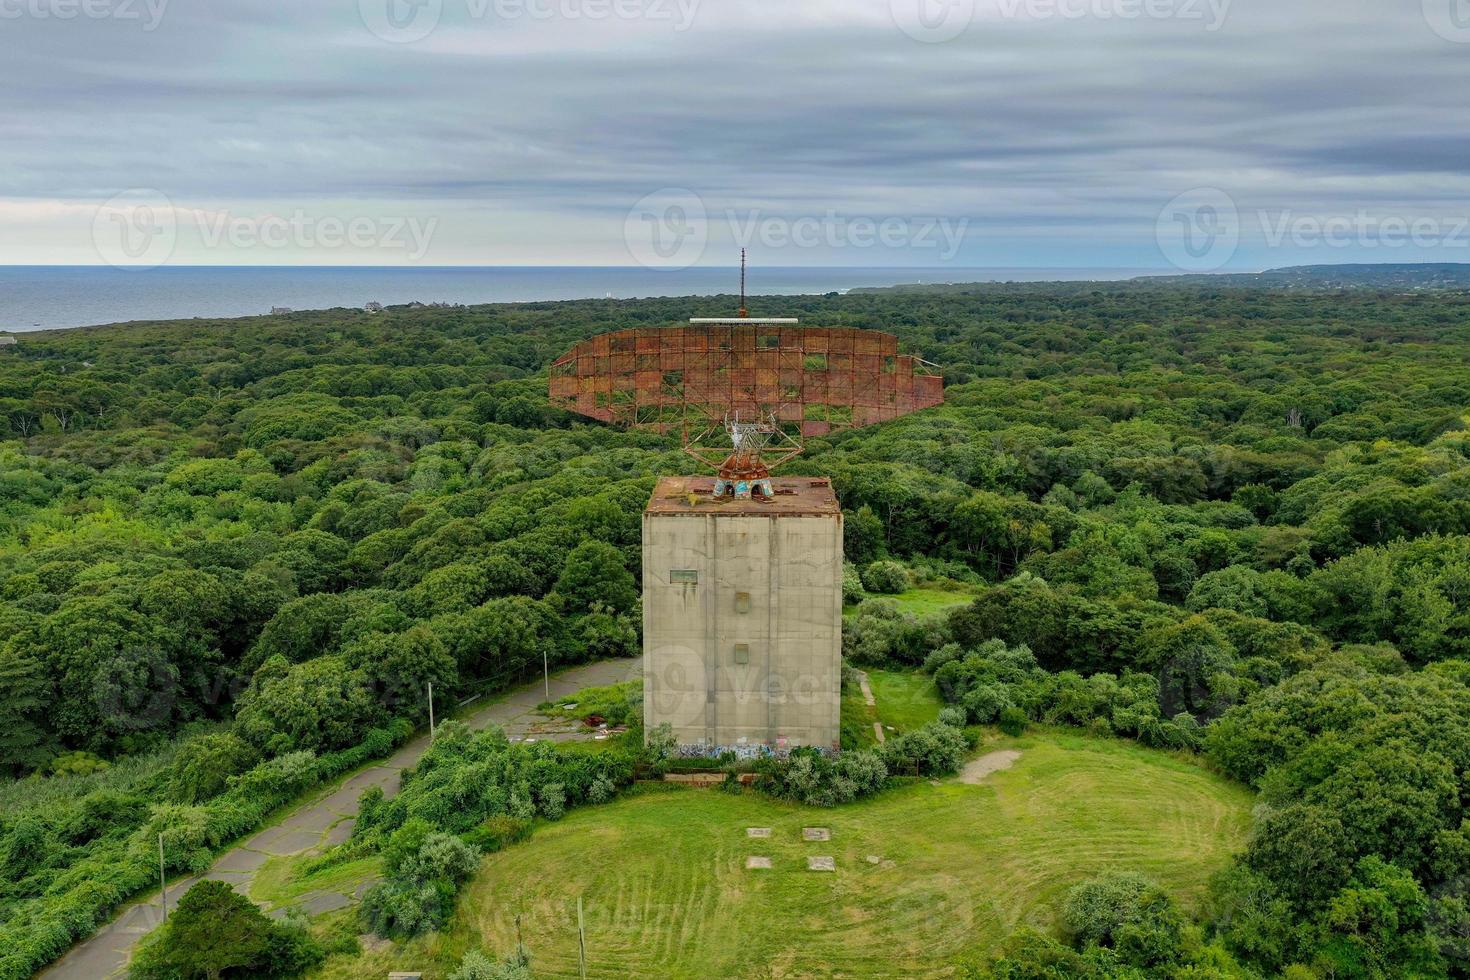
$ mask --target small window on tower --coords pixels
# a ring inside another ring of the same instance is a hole
[[[694,569],[675,569],[670,571],[669,578],[671,584],[697,584],[698,580],[698,571]]]
[[[750,593],[746,592],[737,592],[735,596],[735,611],[738,613],[749,613],[751,606],[751,600]]]
[[[734,663],[738,665],[744,665],[749,663],[750,657],[749,644],[739,643],[734,645]]]

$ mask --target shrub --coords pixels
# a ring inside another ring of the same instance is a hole
[[[862,586],[869,592],[884,594],[900,594],[910,587],[910,575],[903,565],[892,561],[880,560],[871,563],[862,570],[860,578]]]
[[[1018,708],[1013,706],[1004,709],[1000,714],[998,724],[1003,733],[1013,737],[1021,735],[1027,727],[1027,718],[1025,712]]]
[[[364,896],[359,915],[360,921],[367,930],[379,936],[395,938],[407,938],[440,928],[447,919],[453,905],[455,888],[444,881],[414,882],[398,879],[391,879],[374,886]]]
[[[770,795],[812,806],[831,806],[850,802],[879,791],[888,777],[887,765],[878,753],[870,751],[849,751],[834,759],[810,748],[798,748],[786,759],[766,759],[759,762],[757,787]]]
[[[852,662],[882,665],[894,662],[904,665],[916,665],[922,663],[938,649],[943,647],[951,640],[947,615],[936,614],[920,617],[903,611],[892,600],[868,600],[859,607],[857,613],[843,624],[843,652]]]
[[[324,954],[306,930],[296,923],[273,923],[255,905],[224,882],[204,881],[195,884],[184,896],[155,937],[137,952],[129,972],[130,980],[192,980],[196,978],[217,978],[227,971],[232,975],[268,978],[296,976],[320,962]]]
[[[172,798],[180,803],[195,803],[212,798],[225,791],[230,777],[247,771],[260,760],[256,750],[233,732],[219,732],[191,739],[183,743],[169,771],[169,791]]]
[[[533,826],[530,821],[520,819],[504,814],[491,816],[479,826],[462,835],[465,842],[477,848],[483,853],[492,853],[528,839],[531,835]],[[609,789],[609,800],[616,789]],[[605,783],[611,788],[611,783],[601,779]]]
[[[896,773],[924,776],[946,775],[958,771],[971,744],[961,729],[942,722],[934,722],[913,731],[904,733],[887,741],[879,750],[888,769]]]
[[[1112,948],[1125,965],[1143,968],[1160,968],[1177,962],[1185,955],[1186,923],[1184,917],[1167,893],[1139,875],[1129,872],[1112,872],[1087,881],[1071,890],[1064,903],[1062,915],[1063,927],[1080,949],[1096,946]]]
[[[497,963],[489,956],[478,950],[468,951],[462,959],[458,969],[448,976],[448,980],[532,980],[533,975],[530,969],[530,956],[524,946],[518,946],[514,952],[502,962]]]
[[[391,877],[374,887],[365,895],[360,912],[360,920],[377,935],[388,937],[409,937],[442,927],[451,911],[458,885],[470,876],[478,865],[480,853],[477,848],[456,837],[435,830],[425,821],[414,817],[397,830],[384,848],[384,864]]]

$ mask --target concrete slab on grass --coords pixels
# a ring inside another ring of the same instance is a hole
[[[279,832],[253,846],[274,856],[285,856],[299,853],[319,843],[322,835],[318,832],[302,831]]]
[[[820,872],[835,872],[835,859],[831,856],[812,856],[807,858],[807,863],[809,871]]]
[[[260,868],[269,858],[268,854],[243,848],[237,848],[222,855],[214,864],[211,870],[215,872],[252,872]]]
[[[831,840],[830,829],[823,827],[808,827],[803,829],[803,840],[810,842],[824,842]]]
[[[355,818],[348,818],[332,826],[324,838],[324,846],[329,847],[345,842],[351,835],[355,825]]]
[[[761,839],[770,838],[772,834],[772,829],[768,827],[747,827],[746,832],[748,837]]]
[[[765,856],[749,856],[746,860],[745,866],[747,870],[762,869],[772,869],[772,858]]]
[[[316,915],[342,908],[351,904],[351,899],[339,893],[322,891],[311,893],[303,896],[296,904],[309,914]]]

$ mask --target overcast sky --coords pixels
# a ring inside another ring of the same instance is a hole
[[[986,266],[1245,269],[1304,262],[1470,260],[1470,0],[416,0],[0,0],[5,93],[0,100],[0,262],[187,264],[728,264],[743,242],[767,265]]]

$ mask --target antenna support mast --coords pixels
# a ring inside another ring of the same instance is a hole
[[[742,247],[741,252],[740,298],[740,303],[738,311],[739,318],[744,319],[748,317],[748,312],[746,306],[746,249]]]

